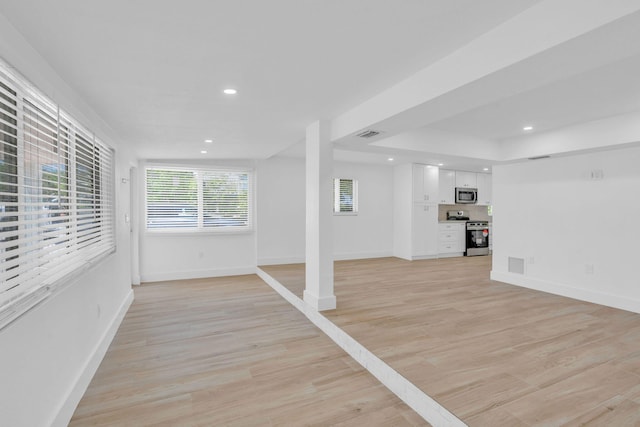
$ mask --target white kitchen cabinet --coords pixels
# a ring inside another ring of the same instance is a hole
[[[412,186],[413,190],[413,201],[416,203],[437,203],[438,191],[438,168],[430,165],[414,164],[412,168],[413,170],[413,182]]]
[[[456,172],[452,170],[439,169],[439,195],[438,204],[455,204],[455,194]]]
[[[477,175],[478,205],[492,205],[492,174],[478,173]]]
[[[403,259],[411,260],[425,258],[436,258],[438,254],[438,206],[437,202],[438,180],[438,167],[427,168],[426,165],[402,164],[394,167],[394,183],[393,216],[394,229],[393,238],[393,255]],[[425,201],[425,195],[430,196]]]
[[[459,223],[440,223],[438,226],[438,249],[439,257],[462,256],[464,253],[466,244],[465,239],[465,222]]]
[[[477,188],[477,174],[473,172],[460,171],[456,171],[456,187]]]
[[[432,258],[438,255],[438,241],[437,237],[438,229],[438,207],[434,204],[426,204],[414,203],[412,219],[412,259]]]

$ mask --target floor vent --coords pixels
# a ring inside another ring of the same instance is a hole
[[[524,274],[524,259],[520,258],[510,257],[508,259],[508,272],[512,273],[523,274]]]

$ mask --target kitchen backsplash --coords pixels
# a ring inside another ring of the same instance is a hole
[[[468,211],[471,220],[484,220],[491,221],[492,217],[488,215],[488,206],[483,206],[464,204],[456,204],[452,205],[439,205],[439,212],[438,221],[447,221],[447,211],[454,210],[456,211],[461,210]]]

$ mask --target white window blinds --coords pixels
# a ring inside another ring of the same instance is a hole
[[[228,230],[246,230],[252,228],[251,205],[251,172],[245,171],[158,168],[146,168],[146,222],[148,231],[205,231]]]
[[[347,213],[354,214],[358,211],[357,188],[357,181],[353,179],[336,178],[334,181],[334,213]]]
[[[39,94],[29,84],[0,63],[0,278],[0,322],[16,316],[46,296],[56,282],[98,256],[115,249],[113,206],[113,152],[54,104]]]

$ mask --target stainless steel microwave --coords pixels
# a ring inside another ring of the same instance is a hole
[[[477,188],[455,187],[455,204],[477,204]]]

